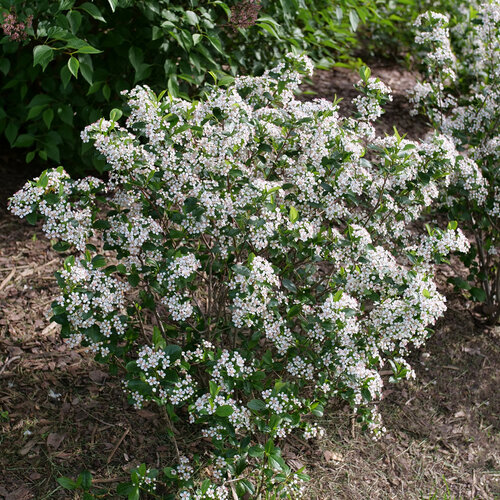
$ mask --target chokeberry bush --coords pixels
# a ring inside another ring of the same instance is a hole
[[[461,226],[469,230],[474,242],[470,251],[461,257],[470,272],[466,279],[457,277],[452,280],[455,285],[464,290],[475,300],[484,303],[483,312],[491,323],[496,323],[500,317],[500,85],[500,1],[487,1],[461,7],[462,18],[450,30],[448,16],[428,11],[417,19],[418,33],[415,41],[420,47],[421,62],[424,69],[424,80],[416,85],[412,97],[416,111],[421,110],[427,115],[433,126],[449,138],[451,155],[455,157],[454,164],[456,168],[451,171],[450,182],[443,196],[443,207],[452,219],[460,221]]]
[[[188,424],[203,436],[206,447],[193,457],[175,433],[171,432],[179,462],[160,471],[142,466],[120,490],[132,495],[163,489],[176,498],[299,498],[305,472],[292,470],[280,450],[280,441],[295,432],[310,440],[323,433],[316,419],[333,397],[350,403],[360,423],[377,437],[384,429],[375,404],[382,391],[381,367],[393,369],[392,381],[414,375],[406,357],[411,347],[423,345],[446,305],[433,280],[433,266],[451,251],[466,250],[469,244],[455,224],[419,231],[414,223],[438,195],[453,161],[441,136],[413,143],[397,135],[378,137],[372,123],[383,111],[382,104],[391,98],[389,88],[362,69],[356,115],[342,119],[336,103],[323,100],[304,102],[294,99],[303,72],[312,72],[309,59],[289,55],[261,77],[238,77],[228,88],[214,87],[200,101],[192,102],[163,93],[157,96],[145,85],[126,92],[130,114],[122,125],[119,110],[87,127],[82,134],[104,157],[108,166],[106,181],[90,177],[73,181],[62,168],[45,171],[11,198],[10,211],[35,223],[38,219],[58,250],[70,253],[57,277],[62,294],[53,304],[53,316],[69,346],[86,346],[122,376],[132,405],[156,404],[163,408],[169,429]]]
[[[326,0],[230,0],[226,1],[172,0],[97,0],[92,2],[77,0],[0,0],[0,71],[2,75],[0,102],[0,131],[12,147],[24,149],[28,163],[38,158],[56,166],[62,161],[70,172],[81,173],[103,168],[91,149],[79,141],[79,130],[122,104],[120,92],[146,80],[156,93],[167,88],[171,94],[185,98],[194,94],[206,83],[216,79],[226,81],[238,73],[261,74],[271,61],[276,61],[292,49],[306,50],[317,63],[328,66],[339,60],[345,61],[356,42],[355,32],[359,24],[377,20],[376,1],[342,0],[334,3]]]

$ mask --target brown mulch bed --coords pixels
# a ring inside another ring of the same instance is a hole
[[[75,498],[57,484],[56,478],[62,476],[74,477],[84,469],[91,471],[99,486],[107,487],[126,478],[129,470],[140,462],[155,466],[168,466],[173,452],[161,415],[152,407],[137,412],[128,405],[118,379],[107,374],[106,367],[97,365],[86,352],[68,349],[58,336],[58,328],[44,316],[58,293],[53,273],[58,267],[59,258],[39,230],[6,214],[5,199],[37,172],[26,168],[18,156],[9,153],[0,160],[0,172],[4,181],[0,189],[0,499],[13,500]],[[444,268],[439,282],[449,298],[449,309],[424,349],[412,356],[418,379],[394,386],[388,385],[380,407],[388,433],[378,441],[373,441],[352,423],[348,409],[334,405],[320,422],[327,430],[326,438],[313,444],[290,440],[283,445],[285,457],[297,467],[304,465],[313,479],[305,497],[320,499],[500,499],[499,375],[500,371],[499,329],[488,328],[477,322],[463,299],[447,287],[445,279],[450,270]],[[395,97],[378,129],[390,134],[393,124],[411,139],[422,137],[429,129],[422,118],[409,118],[406,91],[415,79],[413,75],[398,67],[375,65],[371,70],[393,88]],[[344,112],[348,110],[348,100],[355,95],[350,86],[359,79],[356,73],[344,69],[317,73],[313,86],[320,97],[333,98],[334,94],[346,98],[341,105]]]
[[[399,66],[378,61],[371,65],[372,76],[379,78],[392,89],[393,98],[392,102],[387,103],[385,107],[385,113],[380,121],[376,125],[377,132],[382,135],[393,133],[393,126],[397,129],[400,135],[407,134],[408,139],[414,140],[425,136],[431,129],[422,116],[411,117],[409,113],[411,106],[407,97],[407,91],[415,85],[417,78],[415,74]],[[319,70],[314,73],[312,83],[303,85],[304,90],[311,93],[303,98],[322,98],[333,101],[335,97],[343,99],[339,104],[340,112],[345,115],[353,112],[354,108],[351,104],[351,100],[359,94],[353,86],[360,78],[358,72],[345,68],[335,68],[331,70]]]

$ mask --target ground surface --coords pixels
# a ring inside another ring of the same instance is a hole
[[[126,478],[128,470],[143,461],[155,466],[168,464],[172,449],[160,416],[153,407],[138,412],[128,406],[118,380],[108,375],[105,367],[97,366],[83,351],[71,351],[58,339],[57,327],[44,316],[58,291],[52,274],[58,267],[58,257],[38,230],[6,214],[5,201],[31,174],[20,160],[6,153],[0,163],[2,183],[0,190],[0,499],[14,500],[74,498],[57,485],[56,478],[64,475],[74,477],[83,469],[91,470],[98,486],[106,487]],[[448,294],[449,308],[424,350],[414,353],[413,364],[417,372],[417,381],[388,386],[380,409],[389,433],[376,443],[352,424],[347,408],[332,406],[321,423],[327,430],[326,438],[311,444],[291,439],[282,445],[286,458],[298,467],[305,465],[312,479],[306,497],[320,499],[500,499],[500,410],[499,381],[500,365],[499,330],[483,327],[466,307],[464,300],[446,285],[446,276],[452,271],[443,267],[440,274],[441,289]],[[423,120],[408,121],[406,93],[415,77],[399,68],[376,66],[373,70],[395,89],[395,98],[379,130],[390,132],[393,124],[412,139],[421,136],[428,130]],[[357,80],[356,74],[342,71],[318,73],[313,86],[321,97],[352,97],[351,84]]]

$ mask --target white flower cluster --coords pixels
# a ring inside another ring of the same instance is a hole
[[[44,219],[42,228],[48,238],[52,238],[62,240],[84,252],[86,243],[92,234],[92,211],[85,205],[89,197],[93,197],[92,193],[103,186],[103,182],[93,177],[89,177],[77,182],[68,182],[69,176],[60,168],[49,171],[29,182],[10,199],[9,206],[12,213],[20,217],[25,217],[36,212]]]
[[[68,338],[68,343],[73,346],[83,343],[106,357],[109,353],[109,345],[115,342],[124,335],[127,327],[125,312],[125,296],[130,287],[126,284],[97,269],[90,269],[80,263],[75,263],[73,258],[60,273],[60,277],[64,280],[65,285],[62,289],[63,294],[57,301],[58,306],[66,312],[70,327],[71,334]],[[85,330],[91,330],[94,335],[84,336],[80,333]]]
[[[230,352],[226,349],[224,349],[211,372],[212,380],[222,387],[224,387],[226,380],[235,379],[233,378],[245,379],[254,372],[254,367],[245,365],[245,361],[238,352]]]
[[[361,119],[370,122],[375,120],[383,114],[384,110],[381,104],[392,100],[391,89],[377,78],[371,77],[365,82],[361,79],[355,86],[360,90],[362,90],[364,95],[356,97],[353,101],[360,115]]]
[[[220,415],[220,408],[229,409],[227,417],[235,432],[251,429],[252,425],[250,419],[250,411],[244,407],[242,401],[237,402],[226,394],[222,393],[214,397],[209,394],[204,394],[197,399],[190,410],[190,422],[194,423],[198,418],[210,415]],[[222,440],[224,436],[220,433],[225,427],[217,425],[210,425],[202,431],[204,436],[208,436],[217,439]]]
[[[455,73],[452,67],[455,63],[455,56],[451,48],[449,29],[448,30],[449,19],[446,15],[430,11],[418,16],[416,20],[414,26],[420,29],[415,38],[415,43],[432,48],[427,55],[430,63],[429,67],[435,66],[447,69],[447,76],[453,79],[455,78]]]
[[[182,490],[179,494],[179,500],[228,500],[230,497],[228,488],[225,486],[219,486],[211,484],[207,488],[204,492],[199,491],[191,492],[187,490]]]
[[[165,295],[161,298],[161,303],[168,307],[171,317],[175,321],[184,321],[191,317],[194,311],[193,305],[187,292],[181,292],[178,290],[183,288],[182,283],[180,285],[178,280],[186,279],[192,276],[200,268],[200,263],[193,254],[183,256],[179,256],[172,260],[165,271],[160,272],[157,276],[159,283],[165,287]]]
[[[310,439],[323,437],[325,433],[325,429],[321,427],[316,424],[312,424],[307,426],[304,432],[304,439],[308,440]]]

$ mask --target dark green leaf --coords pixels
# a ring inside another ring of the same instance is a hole
[[[290,280],[286,278],[284,278],[280,281],[282,281],[282,284],[285,288],[293,293],[297,293],[297,289],[295,284]]]
[[[266,409],[267,408],[265,403],[263,401],[255,399],[251,399],[247,404],[247,407],[253,410],[257,411],[261,411]]]
[[[481,288],[475,287],[470,288],[470,292],[472,296],[477,301],[482,302],[486,301],[487,296],[486,295],[485,291]]]
[[[85,2],[78,7],[86,12],[90,15],[95,19],[105,23],[106,22],[97,6],[89,2]]]
[[[217,408],[215,412],[217,416],[224,417],[230,416],[234,411],[233,407],[229,405],[222,405]]]
[[[40,65],[44,71],[48,64],[53,58],[53,50],[51,46],[45,45],[36,45],[33,50],[33,66]]]
[[[76,78],[77,78],[78,74],[78,70],[80,65],[79,61],[75,57],[71,56],[67,64],[70,71],[72,75]]]
[[[54,115],[54,111],[50,108],[47,108],[44,112],[42,116],[44,122],[48,129],[49,128],[50,128]]]

